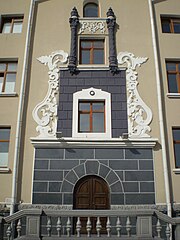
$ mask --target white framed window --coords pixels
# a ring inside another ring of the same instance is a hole
[[[21,33],[22,31],[23,19],[22,15],[21,17],[10,16],[12,17],[2,17],[2,22],[1,33],[7,34],[8,33]]]
[[[72,138],[97,138],[102,139],[107,138],[111,138],[111,94],[100,89],[88,88],[89,89],[84,89],[73,94],[73,111],[72,134]]]
[[[0,167],[7,167],[8,165],[8,159],[9,151],[10,135],[10,127],[0,127]]]
[[[4,62],[0,61],[0,93],[14,93],[15,85],[17,70],[17,62]]]

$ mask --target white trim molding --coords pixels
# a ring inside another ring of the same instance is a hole
[[[111,94],[100,89],[92,88],[87,88],[89,89],[84,89],[73,94],[73,112],[72,131],[72,137],[75,138],[92,138],[107,139],[111,138]],[[106,128],[105,133],[79,133],[78,130],[78,106],[79,100],[96,100],[94,101],[100,100],[104,100],[105,102],[105,124]]]
[[[49,74],[48,87],[48,91],[43,101],[36,105],[36,106],[33,111],[33,117],[35,121],[36,121],[38,125],[36,129],[39,134],[38,138],[49,138],[56,137],[57,121],[57,104],[59,85],[59,78],[60,66],[63,64],[67,63],[68,55],[67,53],[62,50],[61,50],[54,52],[48,56],[42,56],[36,59],[43,64],[47,65],[49,69],[48,74]]]
[[[126,64],[127,68],[126,72],[127,88],[127,93],[128,97],[127,101],[128,117],[128,133],[130,138],[148,138],[150,137],[149,133],[151,129],[149,125],[151,123],[152,119],[152,113],[151,109],[147,106],[141,98],[138,92],[137,85],[138,87],[138,74],[136,70],[137,67],[139,67],[149,59],[147,58],[139,57],[135,57],[132,53],[126,52],[120,52],[117,57],[118,61],[118,64],[122,65]]]

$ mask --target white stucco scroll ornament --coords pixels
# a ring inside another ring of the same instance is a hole
[[[126,64],[127,68],[126,72],[127,86],[127,90],[128,98],[127,102],[128,112],[128,121],[129,129],[128,131],[129,137],[134,138],[145,138],[150,137],[149,133],[151,129],[149,125],[151,123],[152,119],[152,113],[151,109],[147,106],[141,98],[138,92],[137,85],[138,87],[138,73],[136,72],[136,68],[139,67],[149,59],[147,58],[139,57],[135,57],[132,53],[126,52],[120,52],[118,55],[118,64]]]
[[[79,34],[81,34],[87,30],[88,31],[92,34],[97,32],[99,29],[100,33],[104,34],[105,32],[105,23],[102,21],[80,21],[80,25]]]
[[[48,56],[42,56],[36,59],[43,64],[47,65],[49,69],[48,73],[49,75],[48,86],[48,90],[46,95],[43,101],[36,105],[36,106],[33,111],[33,117],[35,121],[36,121],[38,125],[36,128],[37,132],[39,132],[39,138],[55,138],[56,136],[57,122],[57,100],[59,85],[59,77],[60,67],[61,65],[66,63],[69,55],[62,50],[61,50],[54,52]]]

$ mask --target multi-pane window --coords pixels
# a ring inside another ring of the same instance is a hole
[[[102,39],[81,39],[80,44],[80,64],[104,64],[104,40]]]
[[[17,62],[0,62],[0,94],[1,92],[8,93],[13,93],[15,88],[15,84],[17,68]]]
[[[105,102],[103,101],[79,101],[79,119],[78,124],[79,122],[78,131],[80,133],[104,133],[105,131]]]
[[[162,27],[162,32],[165,33],[180,33],[180,18],[171,18],[165,17],[161,19]]]
[[[4,33],[20,33],[22,32],[23,18],[24,17],[3,17],[2,20],[2,27],[1,32]]]
[[[173,138],[174,148],[175,162],[176,168],[180,168],[180,128],[174,128],[173,131]]]
[[[9,149],[10,133],[10,128],[0,128],[0,167],[7,167],[8,163],[8,157]]]
[[[166,62],[166,68],[167,72],[168,84],[169,93],[180,93],[180,61],[178,62]]]
[[[98,5],[94,3],[88,3],[84,6],[83,11],[83,17],[97,17],[99,16],[99,12]]]

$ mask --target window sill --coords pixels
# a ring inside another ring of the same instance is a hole
[[[0,167],[0,173],[6,173],[10,172],[10,169],[6,167]]]
[[[180,98],[180,93],[168,93],[165,95],[169,98]]]
[[[19,95],[15,92],[13,93],[6,93],[2,92],[4,93],[0,93],[0,97],[15,97]]]
[[[176,174],[180,174],[180,168],[177,168],[173,169],[173,172]]]

